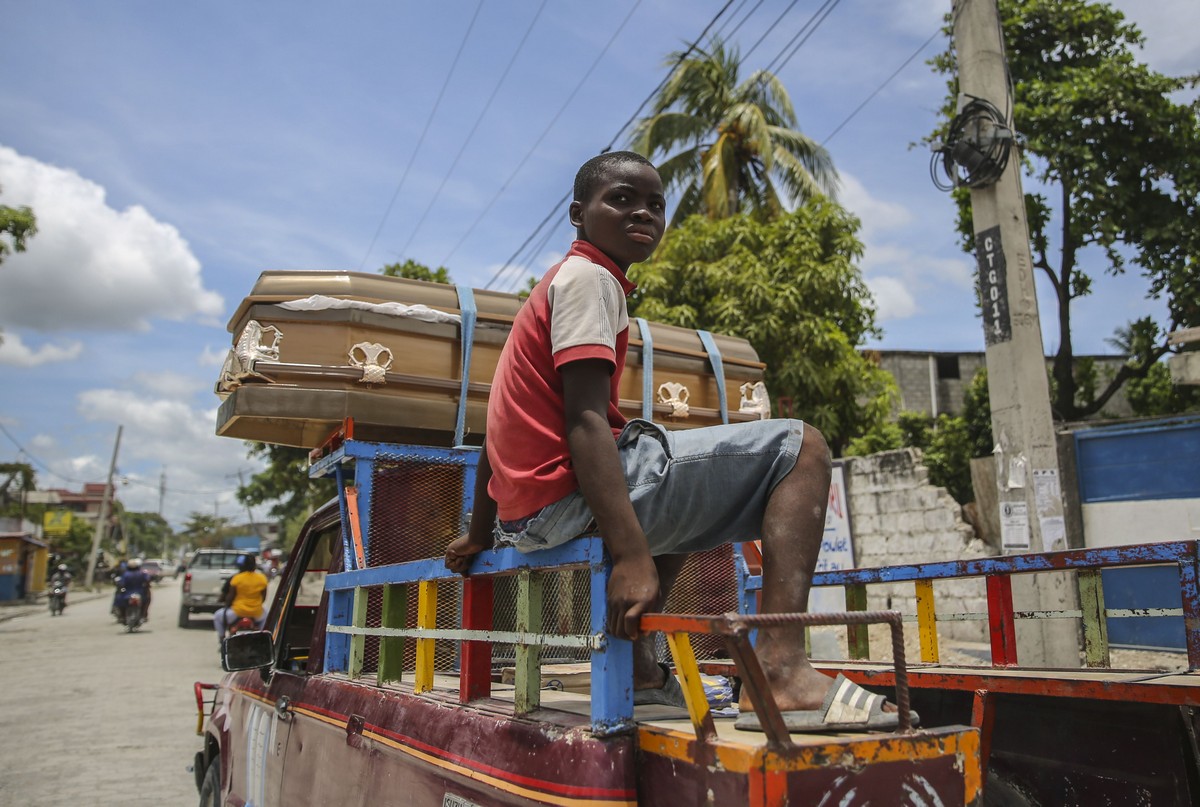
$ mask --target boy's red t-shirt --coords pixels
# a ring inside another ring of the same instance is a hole
[[[607,418],[616,438],[627,421],[618,408],[620,378],[624,368],[629,335],[626,296],[636,287],[608,257],[589,242],[575,241],[563,261],[548,271],[519,311],[496,367],[489,399],[487,419],[487,451],[493,474],[487,491],[497,503],[500,521],[515,521],[532,514],[578,489],[566,437],[561,367],[575,360],[600,358],[613,365]]]

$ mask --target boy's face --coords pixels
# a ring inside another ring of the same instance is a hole
[[[636,163],[619,163],[610,167],[587,201],[573,201],[570,206],[570,221],[579,230],[579,237],[601,250],[625,272],[631,264],[647,260],[653,253],[665,231],[665,199],[661,179],[653,167]]]

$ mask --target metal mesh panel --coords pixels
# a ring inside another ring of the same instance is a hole
[[[738,597],[733,548],[730,543],[704,552],[693,554],[685,561],[663,611],[669,613],[720,614],[738,611]],[[693,634],[690,638],[697,659],[725,658],[727,654],[720,637],[704,634]],[[665,640],[659,640],[659,659],[666,660]]]
[[[462,533],[466,461],[432,457],[417,452],[380,454],[374,463],[367,554],[368,567],[442,556],[448,543]],[[684,564],[664,610],[673,613],[722,613],[738,610],[733,548],[728,545],[691,556]],[[543,572],[543,632],[562,635],[590,634],[590,582],[587,570]],[[493,620],[495,630],[510,631],[517,627],[517,578],[504,576],[495,580]],[[462,583],[438,585],[437,629],[460,628]],[[459,643],[446,641],[435,644],[435,670],[444,673],[458,668]],[[726,655],[721,641],[713,636],[692,636],[693,647],[698,658],[720,658]],[[542,663],[580,661],[590,657],[586,649],[542,648]],[[382,626],[382,590],[371,589],[368,596],[367,627]],[[511,666],[515,660],[515,645],[495,644],[492,653],[494,667]],[[364,672],[374,672],[378,665],[379,637],[365,638]],[[409,586],[406,627],[416,627],[417,586]],[[415,669],[415,642],[407,641],[403,668]],[[668,659],[664,640],[659,646],[659,658]]]
[[[379,453],[373,467],[367,554],[367,566],[372,567],[442,556],[448,543],[460,535],[463,527],[463,502],[466,474],[466,460],[455,460],[413,452]],[[461,584],[443,584],[438,587],[436,628],[453,629],[460,627]],[[456,642],[435,642],[435,669],[441,673],[457,668],[458,648]],[[371,589],[368,596],[367,627],[381,627],[383,590]],[[376,671],[378,663],[379,637],[366,637],[363,671]],[[417,585],[408,589],[406,627],[415,627],[418,607]],[[415,642],[405,641],[405,670],[415,669]]]
[[[543,589],[542,632],[557,635],[590,635],[590,578],[587,569],[572,570],[543,572]],[[495,630],[512,631],[516,629],[518,580],[515,576],[496,578],[494,586],[494,600],[493,621]],[[540,656],[542,663],[562,663],[585,660],[590,657],[589,651],[583,648],[541,647]],[[494,669],[515,664],[516,645],[498,643],[493,645],[492,657]]]

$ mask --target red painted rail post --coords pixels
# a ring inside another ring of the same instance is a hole
[[[462,647],[460,678],[460,702],[465,703],[473,700],[490,696],[491,672],[491,643],[482,641],[464,641]],[[463,579],[463,629],[489,631],[493,628],[493,580],[489,577],[471,577]]]
[[[1010,575],[987,575],[986,581],[992,662],[994,666],[1014,666],[1018,664],[1011,579]]]

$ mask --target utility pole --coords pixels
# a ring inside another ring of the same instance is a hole
[[[158,505],[158,514],[161,519],[163,513],[166,488],[166,484],[165,465],[160,474],[160,479]],[[163,535],[162,551],[160,556],[164,559],[168,559],[168,535],[165,531]]]
[[[994,183],[970,189],[983,316],[1003,549],[1006,554],[1067,549],[1057,453],[1020,172],[1020,157],[1013,137],[1006,165]],[[996,0],[953,0],[953,43],[957,53],[960,112],[976,98],[1001,111],[1010,131],[1012,105],[1002,30]],[[1017,620],[1017,655],[1024,666],[1079,667],[1077,627],[1072,619]],[[1016,610],[1064,610],[1077,607],[1075,592],[1066,575],[1013,576],[1013,592]]]
[[[85,580],[86,587],[90,589],[94,583],[94,574],[103,533],[108,517],[113,487],[113,481],[123,426],[119,425],[118,428],[100,511],[95,528],[89,562]]]

